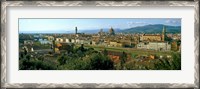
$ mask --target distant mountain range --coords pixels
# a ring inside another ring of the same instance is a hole
[[[167,33],[181,33],[181,26],[171,26],[160,24],[153,24],[155,25],[151,25],[139,26],[125,29],[113,28],[116,34],[117,33],[161,33],[163,29],[163,26],[167,27],[166,28]],[[49,32],[43,31],[45,32],[41,31],[37,31],[25,32],[18,32],[21,33],[66,33],[70,34],[75,33],[75,30],[66,31],[64,30],[59,30],[55,31],[47,31]],[[83,30],[78,30],[78,33],[82,33],[91,34],[97,33],[101,30],[99,29],[87,29]],[[109,29],[111,28],[103,28],[103,32],[109,32]]]
[[[169,33],[180,33],[181,31],[181,26],[171,26],[160,24],[153,24],[155,25],[151,25],[139,26],[131,28],[125,29],[114,28],[115,33],[161,33],[163,29],[163,25],[164,26],[166,27],[166,31]],[[101,30],[99,29],[96,29],[92,30],[85,30],[79,31],[82,33],[90,34],[97,33]],[[105,28],[104,27],[103,32],[108,32],[109,30],[109,28]]]
[[[119,31],[122,33],[161,33],[163,29],[163,25],[164,26],[166,27],[166,31],[169,33],[180,33],[181,31],[181,26],[169,26],[160,24],[157,24],[153,25],[148,25],[135,27],[126,29]]]
[[[90,29],[87,30],[77,31],[81,33],[92,34],[100,32],[100,29],[93,29],[89,30]],[[116,33],[123,31],[122,30],[117,28],[113,28]],[[103,32],[109,32],[109,29],[111,28],[103,28]]]

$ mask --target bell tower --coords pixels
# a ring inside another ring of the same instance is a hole
[[[56,42],[55,44],[56,38],[56,34],[54,34],[53,37],[54,37],[52,41],[52,45],[53,53],[55,53],[55,49],[56,45],[55,47]]]
[[[76,26],[75,28],[75,33],[76,35],[78,30]]]
[[[165,25],[164,27],[163,25],[162,36],[162,41],[165,41],[166,29]]]

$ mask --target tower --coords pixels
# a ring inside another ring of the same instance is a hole
[[[163,25],[162,37],[162,41],[165,41],[166,29],[165,25],[164,27]]]
[[[56,35],[54,35],[54,39],[52,41],[52,45],[53,53],[55,53],[55,48],[56,46],[55,45]]]
[[[103,35],[103,29],[100,29],[99,34],[99,35]]]
[[[78,30],[76,26],[75,28],[75,33],[76,35]]]
[[[114,29],[111,27],[109,31],[110,36],[111,35],[115,35]]]

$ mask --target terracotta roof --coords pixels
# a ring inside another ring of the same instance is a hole
[[[146,34],[142,35],[145,36],[162,36],[160,35],[156,35]]]
[[[59,43],[58,42],[57,47],[63,46]]]

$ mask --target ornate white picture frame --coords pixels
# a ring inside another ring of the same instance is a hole
[[[1,4],[1,88],[61,88],[59,87],[66,88],[195,88],[199,88],[199,1],[197,0],[195,1],[2,1]],[[20,83],[22,82],[16,83],[9,83],[8,81],[9,69],[7,65],[8,59],[12,54],[7,53],[8,46],[10,44],[7,44],[9,40],[8,35],[7,29],[9,28],[8,26],[8,22],[10,18],[8,18],[9,7],[39,7],[48,7],[52,8],[57,7],[90,7],[88,8],[97,7],[133,7],[137,8],[144,7],[150,7],[171,7],[169,8],[178,7],[186,7],[184,8],[190,7],[194,7],[194,18],[190,18],[194,20],[194,29],[190,29],[195,31],[194,32],[194,59],[190,59],[195,61],[194,62],[194,76],[190,76],[190,77],[194,77],[194,83],[150,83],[152,82],[144,83],[79,83],[74,82],[72,83]]]

